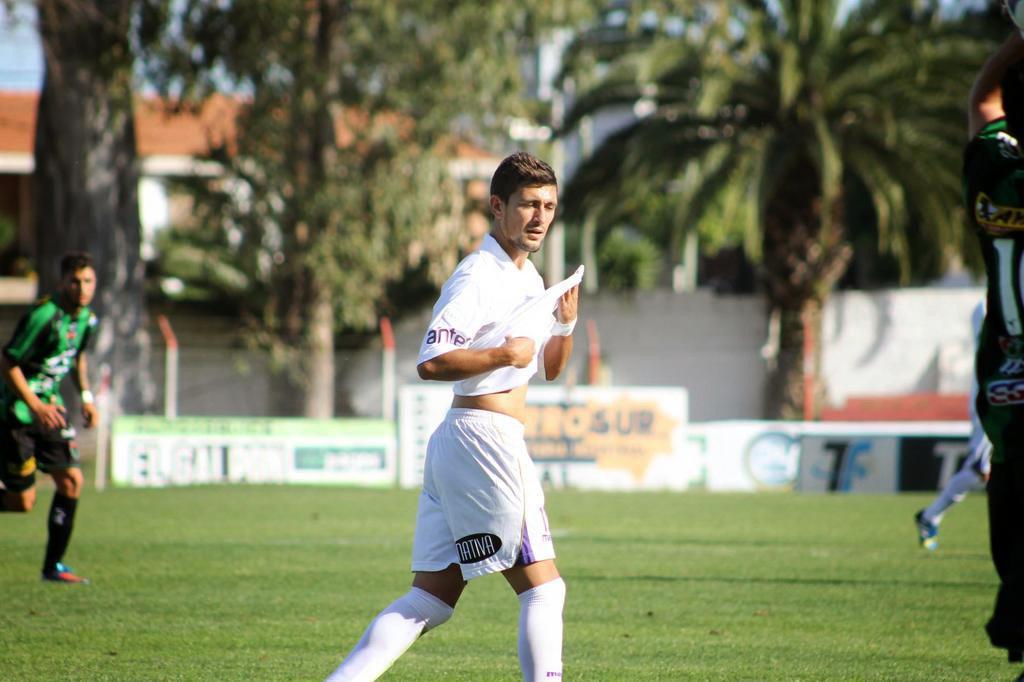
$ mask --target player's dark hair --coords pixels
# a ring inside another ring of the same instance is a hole
[[[499,197],[506,204],[512,194],[523,187],[531,187],[551,185],[557,186],[557,180],[554,172],[550,165],[538,158],[528,153],[520,151],[505,158],[499,165],[492,176],[490,188],[490,195]]]
[[[1024,137],[1024,61],[1018,61],[1007,69],[1001,81],[1002,102],[1009,131],[1016,137],[1020,138]]]
[[[63,256],[60,263],[60,275],[63,277],[68,274],[77,272],[85,267],[94,268],[93,259],[87,252],[71,252]]]

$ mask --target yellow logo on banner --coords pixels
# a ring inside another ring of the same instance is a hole
[[[536,461],[595,461],[599,469],[624,469],[630,471],[636,480],[641,481],[655,456],[673,453],[672,433],[680,423],[661,409],[655,401],[635,401],[625,397],[610,403],[589,402],[583,405],[527,405],[526,437],[530,454]]]

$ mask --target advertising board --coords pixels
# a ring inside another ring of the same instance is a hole
[[[688,457],[684,442],[688,415],[687,392],[681,388],[641,387],[563,387],[531,386],[528,395],[525,435],[528,449],[545,484],[556,488],[567,487],[614,490],[665,489],[687,490],[701,476],[699,462]],[[452,399],[451,386],[407,385],[399,391],[400,486],[416,487],[421,484],[428,437],[444,417]]]
[[[148,487],[220,483],[293,483],[392,486],[398,474],[394,423],[387,420],[357,419],[338,419],[332,420],[199,417],[166,418],[165,417],[119,417],[113,424],[111,475],[114,485]]]
[[[965,422],[836,422],[832,423],[807,423],[802,428],[800,463],[797,489],[806,492],[890,493],[900,491],[934,491],[943,486],[966,455],[969,424]]]
[[[531,386],[526,418],[526,443],[544,483],[549,487],[594,490],[633,490],[786,491],[858,493],[933,491],[943,486],[966,456],[969,425],[965,422],[815,422],[729,421],[688,423],[687,391],[677,387],[567,387]],[[291,483],[418,487],[421,483],[427,441],[452,401],[450,385],[406,385],[399,392],[399,420],[353,419],[320,420],[201,417],[120,417],[113,425],[111,478],[114,485],[154,487],[222,483]]]

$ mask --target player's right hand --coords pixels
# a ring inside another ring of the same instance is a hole
[[[41,402],[38,408],[33,410],[36,418],[40,425],[49,429],[61,429],[66,428],[67,424],[65,416],[66,411],[63,406],[56,404],[49,404]]]
[[[82,412],[85,428],[91,428],[98,423],[98,411],[93,403],[82,403]]]
[[[534,357],[535,349],[535,343],[530,337],[515,337],[507,336],[503,346],[509,354],[509,365],[519,368],[524,368],[528,366]]]

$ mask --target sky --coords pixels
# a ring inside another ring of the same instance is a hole
[[[43,73],[43,61],[39,38],[34,25],[34,7],[29,3],[22,1],[15,3],[15,11],[12,16],[0,3],[0,89],[11,90],[38,90],[41,84]]]

